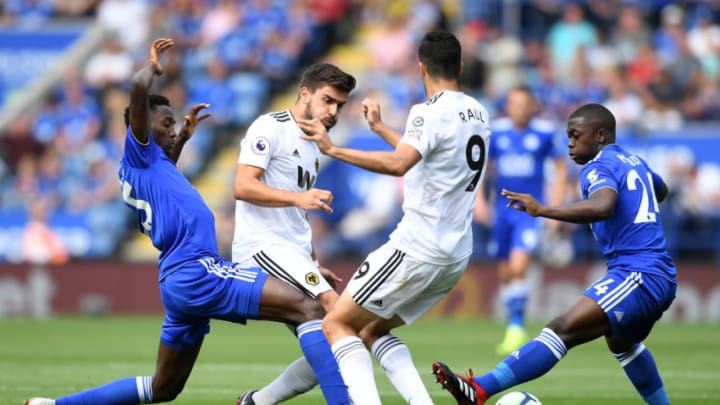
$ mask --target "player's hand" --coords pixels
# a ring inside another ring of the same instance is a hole
[[[197,124],[211,116],[213,114],[209,113],[198,115],[202,110],[210,107],[210,104],[205,103],[201,103],[193,106],[184,117],[184,121],[180,133],[181,138],[188,140],[193,134]]]
[[[298,125],[306,135],[300,137],[303,139],[316,142],[321,152],[325,154],[334,146],[331,141],[326,127],[320,120],[314,119],[310,120],[304,119],[297,119]]]
[[[168,49],[174,45],[174,40],[169,38],[162,38],[154,40],[150,49],[149,57],[148,61],[153,67],[154,73],[157,75],[161,75],[164,71],[163,67],[160,62],[160,56]]]
[[[511,200],[507,203],[507,207],[511,207],[518,210],[527,212],[531,216],[535,217],[539,216],[543,205],[538,202],[532,195],[514,192],[503,189],[500,194]]]
[[[333,272],[329,269],[319,265],[318,269],[321,274],[328,282],[333,289],[336,289],[343,280],[339,277]]]
[[[372,131],[374,131],[376,127],[382,123],[382,121],[379,103],[376,100],[368,98],[364,98],[361,103],[363,108],[363,114],[369,125]]]
[[[333,200],[333,196],[331,192],[327,190],[313,188],[305,192],[299,193],[299,197],[297,200],[295,205],[300,208],[306,210],[318,210],[320,209],[329,213],[333,212],[331,207]]]

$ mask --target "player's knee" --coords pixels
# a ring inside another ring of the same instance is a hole
[[[332,312],[323,318],[322,325],[322,329],[325,336],[329,337],[334,336],[337,332],[339,324],[337,324],[332,316]]]
[[[317,301],[304,296],[300,300],[295,307],[300,309],[300,322],[304,322],[309,320],[318,319],[322,319],[325,314],[323,307],[321,303]]]
[[[546,325],[547,328],[551,330],[567,345],[572,339],[570,326],[565,317],[561,316],[555,318]]]
[[[322,306],[325,313],[328,313],[334,306],[338,299],[338,294],[331,290],[332,291],[327,291],[318,295],[316,299]]]
[[[156,382],[154,378],[153,383],[153,402],[157,403],[160,402],[166,402],[173,401],[182,391],[184,387],[184,383],[180,383],[164,382],[160,381]]]

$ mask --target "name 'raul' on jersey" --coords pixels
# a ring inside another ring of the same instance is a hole
[[[421,160],[404,175],[403,218],[390,237],[392,246],[426,262],[441,264],[454,262],[468,256],[472,250],[472,234],[470,228],[477,187],[484,174],[490,137],[489,119],[486,109],[476,100],[460,92],[442,91],[424,103],[415,105],[411,108],[401,142],[415,148],[422,156]]]

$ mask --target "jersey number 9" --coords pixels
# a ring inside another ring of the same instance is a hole
[[[484,140],[480,135],[474,135],[469,138],[466,148],[466,157],[469,168],[476,173],[470,183],[465,190],[467,192],[474,192],[481,177],[484,166],[486,153],[486,148]],[[477,146],[477,152],[475,151]]]

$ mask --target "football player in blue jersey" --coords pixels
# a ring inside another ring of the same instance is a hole
[[[560,206],[549,206],[539,203],[532,195],[503,190],[502,195],[509,199],[509,206],[535,217],[539,216],[568,222],[589,224],[607,260],[607,274],[587,288],[577,302],[563,315],[552,320],[535,339],[522,346],[488,373],[479,377],[466,377],[453,373],[446,364],[435,362],[432,367],[438,381],[455,397],[459,404],[483,404],[488,397],[511,387],[539,377],[549,371],[571,348],[604,336],[609,349],[645,402],[652,405],[668,405],[669,400],[653,357],[642,342],[674,299],[677,287],[676,268],[667,250],[658,204],[666,197],[668,190],[661,177],[651,170],[644,160],[615,144],[615,118],[609,110],[598,104],[585,104],[570,114],[567,126],[569,156],[577,163],[584,166],[581,173],[582,201]]]
[[[128,377],[97,387],[56,399],[32,398],[26,401],[26,405],[127,404],[159,403],[173,400],[182,391],[196,360],[205,335],[209,332],[210,318],[245,324],[248,318],[280,321],[296,327],[302,349],[309,362],[337,369],[337,364],[321,330],[305,330],[304,323],[323,316],[322,305],[285,283],[264,273],[257,267],[244,268],[219,257],[213,215],[198,192],[175,165],[185,142],[192,136],[197,124],[211,115],[201,113],[209,104],[197,104],[185,117],[181,130],[176,135],[174,114],[167,97],[149,94],[154,76],[162,74],[163,68],[159,61],[160,56],[175,43],[170,39],[158,39],[153,42],[147,64],[134,75],[130,88],[130,105],[126,111],[127,137],[119,174],[124,201],[136,212],[139,229],[149,236],[159,252],[159,287],[166,314],[161,333],[154,376]],[[330,404],[349,404],[347,390],[343,383],[336,387],[336,397],[325,397]]]
[[[494,121],[492,140],[489,147],[488,180],[492,184],[494,204],[491,209],[482,192],[478,194],[474,213],[476,221],[489,225],[493,216],[489,254],[498,261],[498,270],[501,287],[499,293],[507,315],[507,325],[503,340],[495,349],[499,355],[507,355],[527,341],[525,326],[525,312],[530,293],[527,277],[527,271],[540,240],[540,220],[504,206],[506,201],[500,194],[502,189],[522,190],[543,202],[547,176],[544,164],[552,160],[554,172],[549,202],[553,205],[561,203],[564,195],[567,173],[565,157],[555,143],[555,126],[552,122],[537,117],[538,105],[530,88],[524,85],[519,85],[508,92],[505,107],[507,116]],[[557,230],[557,221],[547,221],[544,225],[553,231]]]

